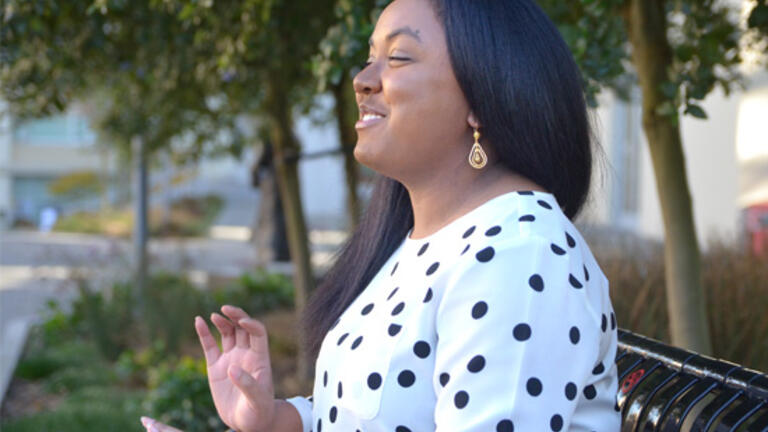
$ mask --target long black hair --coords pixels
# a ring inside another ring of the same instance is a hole
[[[592,166],[592,133],[580,73],[569,49],[554,25],[533,0],[430,0],[445,33],[452,68],[469,106],[480,122],[482,135],[492,144],[501,164],[540,185],[553,194],[567,216],[573,220],[586,201],[590,185]],[[380,175],[377,181],[368,207],[356,229],[337,254],[335,261],[308,302],[302,320],[309,355],[315,360],[325,335],[342,313],[372,279],[403,239],[414,223],[409,194],[401,182]]]

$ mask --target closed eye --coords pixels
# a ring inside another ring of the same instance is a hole
[[[389,56],[388,58],[389,60],[402,61],[406,61],[410,60],[409,58],[392,56]],[[362,65],[362,69],[364,69],[372,63],[371,61],[367,61]]]

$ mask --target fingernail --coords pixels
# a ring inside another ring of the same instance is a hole
[[[140,418],[141,423],[146,427],[148,427],[148,423],[149,423],[153,420],[149,418],[150,417],[142,416]]]

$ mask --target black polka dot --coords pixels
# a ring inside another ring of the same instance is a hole
[[[477,356],[473,357],[467,365],[467,369],[471,372],[475,373],[480,371],[484,368],[485,364],[485,360],[483,356],[481,355],[475,355]]]
[[[566,384],[565,389],[565,395],[568,400],[572,400],[576,397],[577,391],[577,387],[575,383],[571,382],[570,382]]]
[[[516,325],[513,331],[513,334],[516,340],[520,341],[524,341],[530,338],[531,334],[531,329],[529,325],[524,323],[519,323],[521,324]]]
[[[396,262],[396,263],[393,268],[391,272],[391,275],[393,275],[397,269],[397,268],[399,264],[399,262]]]
[[[419,256],[423,255],[426,251],[429,245],[429,243],[428,242],[423,245],[422,246],[419,251],[418,250],[417,256]]]
[[[602,362],[601,362],[593,368],[592,373],[593,375],[597,375],[601,374],[605,370],[604,366]]]
[[[430,301],[433,295],[432,289],[430,288],[428,288],[425,297],[423,301],[425,303]]]
[[[387,300],[391,299],[397,291],[398,291],[399,287],[395,287],[397,288],[394,288],[392,292],[391,292],[387,298]]]
[[[490,261],[493,257],[495,253],[493,247],[489,246],[476,253],[476,257],[479,262],[483,262],[484,263]]]
[[[571,285],[573,287],[579,289],[577,288],[582,288],[583,286],[579,280],[571,274],[569,276],[569,282]]]
[[[588,385],[584,388],[583,393],[586,398],[590,400],[596,397],[596,390],[594,386],[594,385],[589,384],[591,385]]]
[[[428,276],[432,274],[437,270],[439,266],[439,262],[435,262],[427,269],[426,274]]]
[[[338,339],[337,344],[337,345],[341,345],[342,342],[348,337],[349,333],[345,333]]]
[[[553,243],[552,245],[551,243],[551,250],[557,255],[563,255],[565,254],[565,250],[564,250],[560,247],[557,245]]]
[[[441,386],[445,387],[444,386],[449,382],[450,377],[448,373],[443,372],[443,373],[440,374],[439,379]]]
[[[360,344],[362,342],[363,336],[360,336],[356,338],[352,344],[351,347],[352,350],[356,349]]]
[[[518,191],[517,193],[520,195],[533,196],[534,194],[534,192],[529,190],[525,191]]]
[[[478,319],[485,315],[488,309],[488,307],[487,303],[483,301],[479,301],[474,305],[472,309],[471,314],[473,318]]]
[[[431,351],[430,345],[425,341],[419,341],[414,344],[413,350],[416,356],[420,358],[424,358],[428,357]]]
[[[467,252],[467,250],[471,247],[469,246],[471,245],[467,244],[460,254],[461,255],[462,255]]]
[[[606,331],[607,327],[607,318],[605,314],[602,314],[601,319],[601,329],[604,333]]]
[[[408,428],[404,426],[400,425],[396,427],[395,432],[411,432],[411,429]]]
[[[546,209],[550,209],[551,210],[552,208],[550,204],[543,200],[538,200],[537,203],[542,207]]]
[[[462,390],[456,393],[454,399],[455,406],[460,409],[464,408],[467,404],[469,400],[469,396],[467,392]]]
[[[569,332],[569,336],[570,340],[573,344],[577,344],[579,342],[580,338],[580,333],[579,329],[575,326],[571,327],[571,328]]]
[[[337,409],[334,405],[333,407],[331,407],[329,414],[329,418],[332,424],[333,423],[334,423],[336,419],[337,415]]]
[[[462,238],[466,239],[468,237],[473,233],[476,227],[474,226],[473,226],[466,230],[462,236]]]
[[[373,390],[375,390],[379,388],[381,384],[382,380],[381,375],[375,372],[369,375],[367,381],[368,386]]]
[[[404,370],[399,373],[397,380],[401,387],[409,387],[413,384],[415,380],[415,376],[413,372],[409,370]]]
[[[392,316],[394,316],[400,313],[403,309],[405,305],[404,302],[400,302],[394,307],[391,313]]]
[[[374,305],[375,304],[371,303],[367,305],[361,310],[361,314],[363,315],[367,315],[373,309]]]
[[[550,422],[550,426],[553,432],[558,432],[562,430],[563,424],[563,418],[558,414],[556,414],[551,417]]]
[[[537,396],[541,394],[542,390],[542,384],[540,380],[534,377],[527,379],[526,386],[528,393],[532,396]]]
[[[391,336],[395,336],[400,330],[402,326],[397,324],[391,324],[388,329],[388,334]]]
[[[576,243],[572,236],[569,233],[565,232],[567,243],[570,248],[574,248],[576,245]]]
[[[524,215],[519,218],[519,221],[522,222],[531,222],[535,221],[535,216],[530,214],[526,215]]]
[[[616,328],[616,321],[615,317],[614,312],[611,312],[610,315],[611,324],[611,328],[612,330]]]
[[[529,279],[529,283],[530,287],[536,291],[541,292],[544,288],[544,283],[542,277],[538,274],[533,274]]]
[[[325,371],[323,375],[323,385],[324,387],[327,386],[328,376],[327,371]]]
[[[322,426],[321,419],[318,419],[317,424],[317,431],[320,432],[321,432],[322,428]]]
[[[496,426],[496,432],[514,432],[514,426],[512,421],[507,419],[500,421]]]
[[[587,281],[589,281],[589,273],[585,265],[583,267],[585,279]]]
[[[342,388],[342,384],[340,381],[338,384],[337,390],[337,394],[338,398],[341,398],[343,393]]]
[[[486,236],[494,236],[501,232],[501,227],[497,225],[488,229],[485,233]]]

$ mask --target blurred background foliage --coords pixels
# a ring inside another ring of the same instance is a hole
[[[93,286],[86,280],[79,280],[79,294],[67,311],[52,301],[46,320],[32,331],[23,357],[14,373],[28,395],[15,399],[21,404],[27,396],[30,407],[4,407],[36,414],[3,420],[2,429],[10,431],[73,430],[142,430],[137,416],[151,415],[189,431],[224,430],[224,426],[218,418],[209,393],[204,361],[192,323],[195,316],[200,315],[206,318],[223,304],[238,305],[268,323],[273,322],[270,316],[276,316],[280,325],[270,325],[270,346],[275,360],[295,369],[295,329],[285,325],[284,315],[290,316],[293,303],[293,288],[287,276],[260,272],[242,274],[238,279],[203,288],[194,285],[184,277],[168,273],[154,274],[147,289],[146,302],[139,303],[130,282],[120,282],[104,287]],[[137,312],[144,308],[143,319],[137,319]]]

